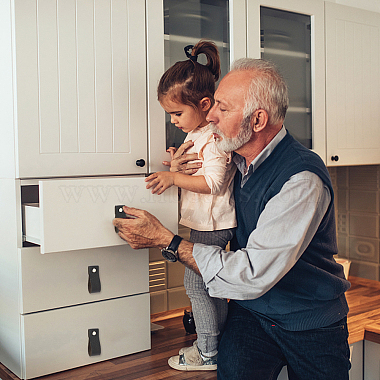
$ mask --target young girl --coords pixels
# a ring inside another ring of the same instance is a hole
[[[181,188],[181,215],[180,224],[191,228],[190,242],[221,246],[223,250],[232,237],[236,224],[234,202],[232,195],[233,178],[235,173],[235,167],[231,162],[231,155],[218,150],[206,119],[207,114],[214,102],[215,83],[220,76],[220,62],[217,48],[213,42],[199,41],[192,49],[191,54],[184,48],[189,60],[178,62],[166,71],[159,82],[158,91],[158,100],[166,112],[171,115],[171,122],[188,134],[184,142],[191,140],[194,144],[186,153],[197,153],[202,166],[194,175],[188,175],[177,172],[158,172],[147,177],[147,188],[151,188],[153,193],[161,194],[168,188],[174,185]],[[184,279],[185,288],[191,302],[197,333],[197,338],[192,347],[181,349],[180,354],[169,359],[168,364],[173,368],[180,370],[215,370],[217,365],[218,340],[227,315],[227,300],[210,297],[200,276],[186,267]],[[207,61],[206,65],[199,64],[196,57],[200,54],[205,54]],[[176,149],[170,147],[171,153]]]

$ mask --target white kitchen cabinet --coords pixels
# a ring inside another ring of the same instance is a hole
[[[364,342],[364,380],[373,380],[379,378],[380,370],[380,345],[377,338],[377,342],[366,340]]]
[[[365,341],[359,341],[352,344],[350,344],[350,354],[351,368],[349,372],[349,380],[363,380],[363,363],[364,357],[363,346],[365,345]]]
[[[143,1],[109,0],[87,1],[65,0],[13,0],[3,2],[2,8],[12,8],[4,16],[12,17],[12,30],[11,63],[7,68],[9,77],[13,77],[12,90],[14,113],[14,135],[2,141],[0,145],[15,144],[15,177],[20,178],[40,178],[47,177],[147,173],[148,151],[146,120],[146,99],[145,6]],[[9,166],[13,157],[7,159]]]
[[[263,58],[272,60],[279,68],[288,83],[290,102],[285,125],[294,136],[299,141],[316,152],[325,160],[325,84],[324,25],[324,2],[320,0],[247,0],[247,56],[253,58]],[[309,19],[306,23],[301,18]]]
[[[6,0],[0,2],[0,120],[0,245],[0,362],[21,378],[27,379],[140,351],[150,349],[150,311],[148,250],[135,251],[116,234],[112,221],[115,216],[115,206],[124,205],[146,209],[156,216],[173,232],[177,232],[177,189],[171,188],[162,196],[153,195],[145,187],[145,175],[152,170],[163,170],[162,159],[166,158],[164,128],[159,122],[148,125],[145,2],[128,0]]]
[[[326,2],[325,6],[326,40],[326,117],[327,139],[327,164],[331,166],[342,165],[364,165],[380,163],[380,130],[379,126],[380,114],[380,70],[380,13],[372,12],[332,3]]]

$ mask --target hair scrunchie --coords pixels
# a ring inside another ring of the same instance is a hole
[[[192,50],[194,46],[195,45],[186,45],[188,46],[184,47],[184,51],[187,57],[194,62],[197,62],[197,56],[191,55],[190,50]]]

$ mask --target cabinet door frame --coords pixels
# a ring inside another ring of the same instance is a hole
[[[260,7],[263,6],[291,12],[300,13],[311,16],[311,46],[312,68],[312,139],[313,151],[317,153],[326,163],[326,143],[325,120],[325,64],[324,41],[324,2],[321,0],[247,0],[247,56],[251,58],[261,58],[260,43]]]

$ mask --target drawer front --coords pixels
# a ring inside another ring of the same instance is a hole
[[[36,236],[36,241],[40,241],[41,253],[59,252],[73,250],[122,245],[126,244],[115,232],[112,222],[115,216],[115,205],[126,205],[147,210],[158,218],[166,227],[175,232],[177,228],[178,214],[177,190],[174,186],[161,195],[152,195],[150,191],[146,189],[145,177],[113,178],[108,178],[95,178],[60,180],[47,180],[39,181],[39,214],[40,236]],[[29,235],[29,227],[25,225],[25,235]],[[24,223],[29,219],[25,218]]]
[[[21,291],[20,310],[21,314],[57,308],[107,299],[148,292],[149,264],[149,255],[148,250],[135,251],[127,245],[122,246],[101,248],[77,251],[61,252],[50,255],[41,255],[39,247],[25,248],[19,250]]]
[[[49,311],[22,316],[21,321],[23,332],[23,378],[31,378],[105,360],[112,358],[150,349],[150,327],[149,294],[134,296]],[[89,355],[89,342],[91,342],[90,351],[94,356]],[[97,329],[96,335],[92,336],[93,329]],[[89,340],[89,329],[91,338]]]

